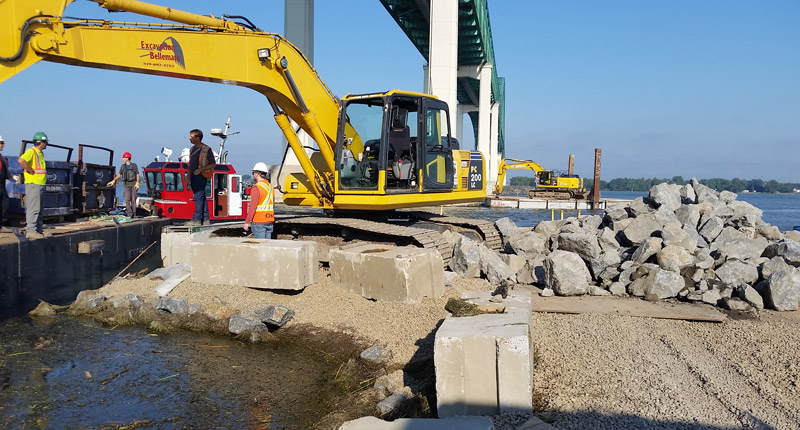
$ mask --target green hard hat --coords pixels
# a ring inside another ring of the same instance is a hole
[[[42,132],[36,132],[33,137],[33,141],[43,141],[47,142],[48,140],[46,133]]]

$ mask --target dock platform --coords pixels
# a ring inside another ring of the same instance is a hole
[[[0,233],[0,319],[22,314],[31,310],[42,300],[55,304],[65,304],[72,301],[80,290],[99,288],[115,276],[135,259],[141,255],[126,271],[133,272],[146,268],[160,267],[160,235],[163,227],[172,224],[173,220],[168,218],[147,217],[124,223],[87,220],[71,223],[45,224],[45,233],[51,236],[41,239],[29,240],[17,228],[15,233]]]

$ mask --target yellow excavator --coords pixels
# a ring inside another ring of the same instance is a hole
[[[493,192],[498,197],[502,192],[505,175],[507,170],[512,169],[526,169],[534,171],[536,175],[537,188],[528,191],[528,196],[532,198],[577,199],[586,199],[590,193],[584,187],[582,178],[577,175],[559,175],[553,171],[547,170],[537,163],[531,160],[507,159],[502,160],[499,166],[497,182]]]
[[[280,35],[262,31],[245,19],[200,15],[133,0],[93,0],[108,11],[123,11],[170,21],[165,24],[117,22],[98,19],[76,19],[63,16],[64,9],[73,0],[1,0],[0,5],[0,83],[41,60],[73,65],[227,84],[250,88],[266,96],[275,118],[304,172],[288,176],[282,188],[285,203],[332,210],[380,211],[401,208],[481,201],[485,198],[484,159],[480,152],[460,150],[452,137],[447,104],[431,95],[395,90],[370,94],[347,95],[339,100],[327,87],[302,52]],[[313,138],[317,146],[311,157],[306,154],[290,119]]]
[[[166,23],[138,23],[65,17],[64,10],[72,0],[0,0],[0,84],[39,61],[249,87],[264,95],[303,172],[287,176],[281,189],[285,204],[319,208],[336,217],[358,210],[357,218],[330,220],[296,218],[284,225],[292,234],[314,228],[341,231],[342,236],[355,232],[388,237],[402,245],[406,241],[425,247],[442,247],[438,232],[428,229],[384,224],[382,214],[396,209],[483,201],[485,197],[485,161],[481,152],[461,150],[452,136],[448,104],[431,95],[397,90],[367,94],[350,94],[338,99],[324,83],[303,53],[282,36],[261,30],[244,17],[200,15],[135,0],[92,0],[104,9],[157,18]],[[490,247],[500,247],[500,237],[491,223],[456,218],[448,224],[477,230]],[[312,155],[308,156],[290,119],[317,143]],[[436,222],[422,216],[427,224]],[[276,234],[282,225],[276,222]],[[441,250],[447,260],[447,249]]]

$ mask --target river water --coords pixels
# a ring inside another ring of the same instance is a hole
[[[89,318],[58,317],[33,320],[24,316],[7,320],[0,326],[0,429],[120,429],[124,428],[169,429],[304,429],[317,422],[330,408],[330,401],[339,394],[331,382],[341,363],[328,354],[293,342],[272,342],[264,344],[242,343],[230,337],[184,332],[172,334],[154,334],[137,327],[107,327]]]
[[[228,337],[189,333],[155,335],[140,327],[106,327],[85,318],[58,317],[47,321],[18,317],[0,322],[0,428],[79,429],[122,428],[175,429],[282,429],[307,428],[327,412],[326,400],[337,395],[329,380],[342,363],[331,360],[327,354],[290,343],[245,344]],[[738,198],[762,209],[764,221],[785,231],[800,223],[800,195],[740,194]],[[493,221],[508,216],[519,226],[533,226],[540,221],[576,215],[576,211],[497,209],[482,207],[449,207],[441,209],[445,215],[481,218]],[[604,198],[633,199],[646,193],[606,192]],[[584,215],[603,211],[582,211]]]

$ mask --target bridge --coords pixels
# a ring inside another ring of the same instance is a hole
[[[426,61],[423,91],[435,95],[450,105],[450,124],[455,128],[450,132],[463,142],[463,117],[469,115],[476,148],[483,153],[487,163],[485,180],[487,193],[494,187],[498,173],[498,166],[504,155],[504,79],[497,75],[487,0],[379,0]],[[313,61],[313,0],[285,0],[284,35]]]

